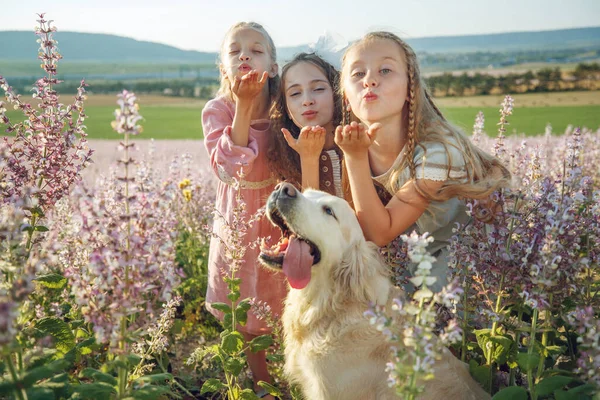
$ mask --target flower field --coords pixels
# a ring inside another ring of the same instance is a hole
[[[282,373],[281,327],[267,305],[240,297],[236,272],[243,258],[244,208],[240,206],[225,238],[232,272],[228,279],[231,303],[218,305],[226,316],[222,327],[204,309],[207,275],[206,261],[213,215],[215,181],[201,141],[145,141],[136,94],[125,91],[115,98],[114,141],[87,140],[85,81],[69,105],[59,95],[60,83],[54,78],[60,57],[52,37],[55,28],[40,15],[39,27],[40,57],[45,75],[33,84],[35,104],[21,96],[0,76],[5,99],[0,102],[0,123],[9,134],[0,145],[0,399],[257,399],[245,366],[245,351],[267,350],[273,383],[260,385],[277,397],[302,399],[296,388],[288,385]],[[365,310],[365,315],[394,345],[386,373],[401,399],[418,399],[422,379],[436,379],[430,365],[446,345],[468,365],[471,373],[495,399],[600,399],[600,132],[577,127],[577,121],[560,134],[545,126],[546,134],[534,137],[507,136],[515,103],[507,96],[496,115],[475,115],[472,141],[501,159],[513,174],[512,187],[494,195],[493,212],[474,201],[468,205],[473,220],[465,226],[457,226],[450,245],[452,281],[439,295],[429,291],[428,269],[433,257],[425,251],[429,237],[408,233],[381,251],[398,281],[411,262],[417,266],[412,282],[418,290],[407,299],[396,299],[393,312],[402,315],[404,323],[378,309]],[[246,342],[236,329],[250,313],[255,313],[273,326],[273,333]],[[14,124],[6,109],[17,110],[21,116]],[[483,130],[485,117],[489,128],[499,122],[497,132]]]

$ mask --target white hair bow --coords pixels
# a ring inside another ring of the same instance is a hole
[[[326,30],[317,40],[316,42],[309,45],[309,48],[339,70],[341,66],[341,58],[344,51],[348,46],[349,42],[344,37],[337,33]]]

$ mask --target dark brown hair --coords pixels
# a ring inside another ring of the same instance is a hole
[[[280,87],[270,111],[271,127],[272,131],[269,140],[267,158],[270,169],[279,179],[287,181],[301,187],[301,169],[300,158],[297,152],[288,145],[281,131],[282,127],[288,129],[296,139],[300,132],[300,128],[296,126],[288,114],[285,92],[285,81],[286,75],[290,68],[302,62],[310,63],[322,71],[331,86],[333,94],[334,109],[332,122],[334,127],[340,123],[342,116],[342,109],[339,85],[339,73],[332,65],[316,54],[303,52],[298,54],[282,68]]]

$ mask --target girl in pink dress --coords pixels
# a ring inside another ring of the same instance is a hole
[[[208,102],[203,110],[202,117],[205,143],[213,170],[219,179],[216,196],[216,209],[223,218],[215,218],[213,233],[226,240],[223,219],[230,223],[233,219],[233,211],[241,199],[246,205],[246,217],[251,218],[263,205],[277,182],[267,165],[267,138],[271,134],[268,115],[272,100],[279,86],[278,69],[274,44],[271,38],[261,25],[251,22],[242,22],[231,27],[225,37],[221,50],[220,60],[221,86],[216,98]],[[241,299],[250,297],[268,303],[274,313],[281,315],[283,301],[287,293],[287,284],[283,275],[266,269],[260,266],[257,259],[259,253],[258,246],[246,248],[244,261],[235,276],[241,279]],[[232,303],[227,297],[229,290],[222,277],[229,276],[230,265],[224,256],[225,246],[218,238],[212,238],[210,246],[208,288],[206,297],[207,309],[221,320],[224,315],[210,305],[215,302]],[[260,238],[270,237],[275,243],[281,234],[266,218],[262,218],[247,228],[244,246]],[[255,353],[247,352],[247,358],[255,383],[261,380],[270,382],[264,352]],[[239,328],[248,342],[258,335],[270,333],[265,323],[249,312],[247,324]],[[234,179],[239,181],[239,193],[234,184]]]

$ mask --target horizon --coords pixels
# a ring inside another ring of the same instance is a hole
[[[600,25],[590,26],[571,27],[539,30],[524,30],[499,32],[479,33],[472,33],[456,35],[444,35],[428,36],[412,37],[407,40],[410,40],[441,38],[465,37],[474,36],[482,36],[507,34],[534,33],[556,31],[566,30],[587,29],[600,28]],[[188,49],[184,49],[172,44],[153,41],[149,40],[139,39],[114,33],[85,31],[75,31],[58,29],[56,33],[66,33],[107,35],[125,38],[135,40],[141,42],[146,42],[174,47],[183,51],[195,51],[203,53],[215,53],[219,50],[212,51]],[[280,48],[293,48],[293,47],[306,45],[314,43],[314,42],[299,43],[286,46],[276,46]],[[0,33],[5,32],[30,32],[34,35],[33,30],[11,30],[1,29]],[[318,36],[317,39],[329,33],[329,31],[325,31]],[[354,39],[349,39],[350,42],[359,38]]]
[[[314,43],[326,30],[348,41],[353,41],[372,30],[388,30],[406,39],[479,35],[600,27],[600,2],[596,0],[572,0],[564,7],[564,0],[506,0],[503,5],[491,0],[465,0],[450,2],[443,0],[381,0],[366,7],[360,7],[343,0],[324,2],[317,0],[305,0],[301,3],[290,3],[283,6],[276,0],[248,1],[231,0],[225,4],[212,1],[171,0],[168,5],[158,0],[132,0],[126,3],[118,0],[82,3],[75,0],[56,0],[49,4],[40,0],[32,0],[14,5],[3,12],[3,31],[31,31],[36,24],[37,13],[45,12],[47,19],[53,20],[59,31],[108,34],[172,46],[185,50],[217,53],[227,29],[236,22],[252,20],[261,23],[272,37],[277,47],[290,47]]]

